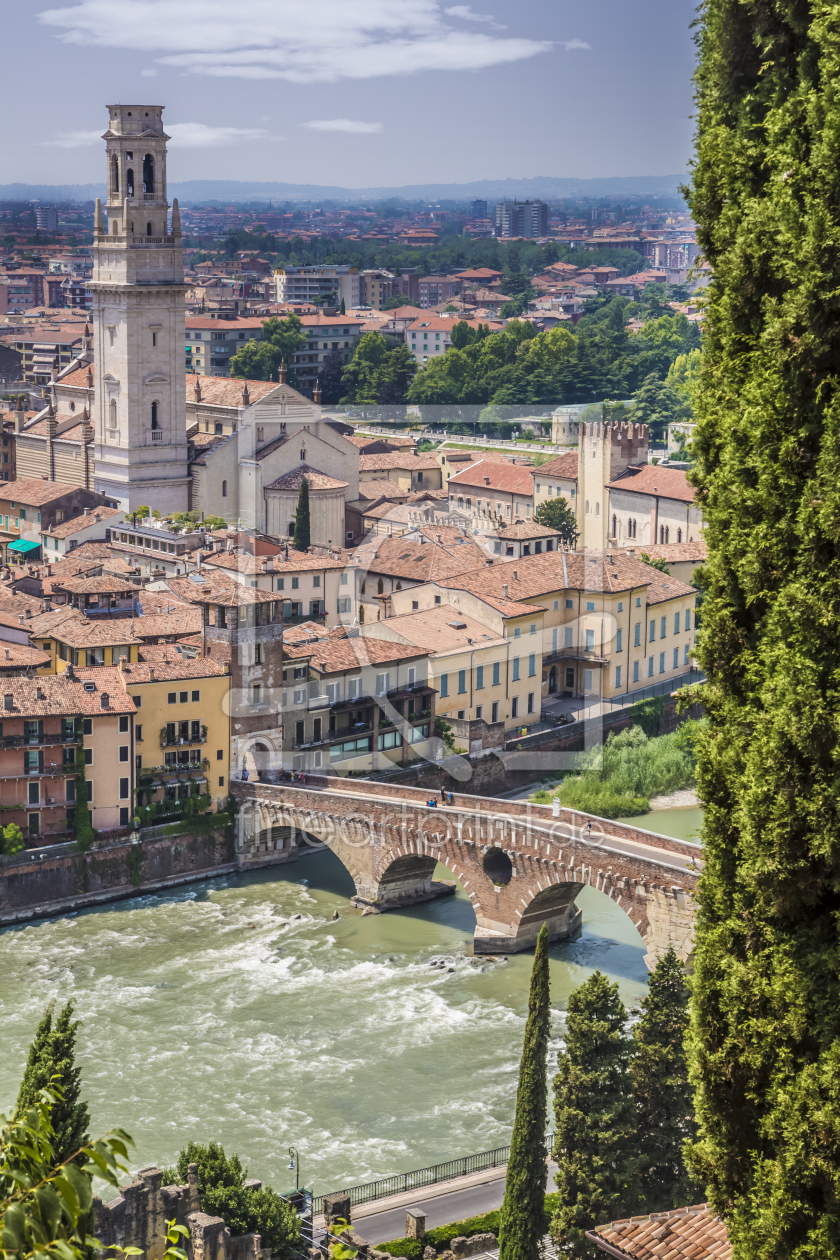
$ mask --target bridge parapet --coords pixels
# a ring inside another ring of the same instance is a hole
[[[425,794],[366,792],[362,780],[348,793],[346,779],[333,786],[327,781],[305,787],[236,783],[233,790],[241,802],[238,853],[241,868],[293,860],[306,848],[327,846],[340,858],[357,886],[354,902],[382,912],[451,891],[433,878],[438,861],[458,877],[476,913],[475,952],[507,953],[531,947],[544,921],[554,940],[568,936],[579,928],[582,914],[574,901],[584,886],[589,885],[613,899],[628,915],[648,947],[646,960],[651,966],[670,944],[686,963],[693,947],[694,893],[700,866],[698,847],[624,825],[566,811],[567,818],[554,816],[551,807],[458,795],[451,807],[431,806]]]

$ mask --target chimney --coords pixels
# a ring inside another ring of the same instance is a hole
[[[198,402],[202,402],[201,388],[199,380],[197,379],[194,385],[194,401]]]
[[[243,386],[241,398],[241,402],[243,407],[248,407],[250,404],[250,397],[247,385],[247,381]]]
[[[321,401],[322,394],[321,392],[320,381],[316,380],[313,396],[313,400],[316,405],[320,405]]]
[[[36,688],[36,699],[42,702],[46,698],[43,690],[40,686]]]
[[[149,669],[149,682],[154,681],[154,668],[150,666]]]
[[[486,486],[490,486],[490,477],[486,475],[483,479]]]
[[[9,649],[5,649],[5,657],[6,661],[11,659],[11,655]]]
[[[442,541],[440,532],[436,536],[436,540],[439,545]]]
[[[101,709],[109,709],[109,693],[103,692],[100,697],[100,705]]]
[[[508,599],[508,584],[502,584],[502,594],[504,599]]]
[[[515,581],[518,581],[518,572],[514,568],[513,572],[513,576]]]
[[[31,619],[32,615],[31,609],[32,608],[28,607],[27,608],[24,615],[26,619]]]
[[[287,379],[287,370],[285,360],[282,359],[278,375],[278,382],[281,384],[285,384]]]

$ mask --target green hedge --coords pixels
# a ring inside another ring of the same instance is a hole
[[[433,1246],[438,1252],[447,1249],[452,1239],[456,1237],[469,1237],[481,1233],[492,1233],[498,1236],[501,1214],[500,1209],[428,1230],[421,1240],[405,1238],[376,1244],[375,1250],[386,1252],[395,1257],[404,1257],[408,1260],[419,1260],[426,1246]],[[559,1196],[556,1192],[546,1195],[545,1203],[546,1211],[549,1220],[557,1209]]]

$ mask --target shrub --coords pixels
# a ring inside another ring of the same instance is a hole
[[[418,1260],[426,1246],[432,1246],[439,1252],[448,1248],[452,1239],[456,1237],[469,1237],[481,1233],[492,1233],[498,1236],[500,1225],[500,1210],[495,1210],[485,1214],[469,1218],[429,1230],[421,1239],[404,1238],[376,1244],[376,1250],[386,1252],[395,1257],[404,1257],[408,1260]],[[559,1206],[559,1195],[555,1192],[545,1196],[545,1205],[546,1215],[550,1219]]]
[[[647,699],[639,701],[631,707],[629,715],[635,724],[641,727],[647,737],[652,738],[660,735],[661,725],[661,717],[665,704],[665,697],[652,697]]]

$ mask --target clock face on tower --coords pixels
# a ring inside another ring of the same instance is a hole
[[[167,140],[160,106],[109,106],[109,124],[105,135],[108,195],[104,210],[97,202],[94,236],[94,268],[91,286],[94,295],[96,394],[94,414],[96,488],[114,497],[127,512],[145,503],[163,513],[187,509],[188,479],[184,369],[184,283],[180,219],[177,201],[170,210],[167,198]]]

